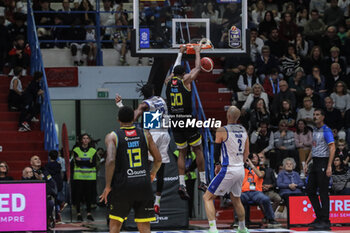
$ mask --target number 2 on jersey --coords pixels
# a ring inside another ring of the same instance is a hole
[[[139,148],[135,148],[133,149],[128,149],[127,152],[129,156],[129,158],[130,168],[139,167],[142,165],[141,158],[141,149]]]
[[[237,140],[239,145],[238,151],[239,149],[239,152],[242,152],[242,140],[240,139]]]

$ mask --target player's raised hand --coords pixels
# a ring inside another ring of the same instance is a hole
[[[115,102],[116,104],[119,103],[122,99],[122,98],[117,92],[115,98]]]
[[[193,48],[195,51],[196,52],[200,52],[201,50],[202,45],[194,45]]]
[[[187,51],[187,46],[185,45],[180,45],[180,53],[185,53],[186,49]]]

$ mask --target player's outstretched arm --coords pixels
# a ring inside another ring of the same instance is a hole
[[[151,177],[152,182],[154,178],[162,163],[162,160],[161,155],[155,143],[154,142],[152,137],[150,133],[148,132],[146,132],[146,134],[148,142],[149,151],[151,155],[153,158],[153,164],[152,168],[150,172],[151,176]]]
[[[174,76],[173,71],[175,67],[175,66],[180,65],[181,65],[182,56],[183,54],[186,50],[186,46],[180,46],[179,52],[176,59],[175,64],[174,62],[172,73],[166,78],[164,82],[166,86],[167,84],[171,79]]]
[[[134,121],[138,121],[136,120],[141,116],[143,112],[148,110],[149,108],[149,106],[145,103],[143,101],[143,104],[142,102],[134,112]],[[117,107],[119,108],[123,107],[122,98],[119,94],[116,94],[115,101]]]
[[[116,136],[114,133],[110,133],[106,135],[105,139],[105,143],[107,151],[106,164],[105,163],[106,172],[105,177],[106,175],[106,183],[105,188],[101,196],[100,197],[100,202],[104,201],[107,205],[107,199],[108,195],[111,190],[111,185],[114,172],[115,168],[116,152]]]
[[[184,78],[185,85],[189,84],[190,83],[195,80],[200,72],[201,69],[200,58],[201,60],[200,55],[201,47],[199,46],[195,46],[192,48],[194,48],[196,56],[195,61],[195,66],[190,72],[190,73],[185,75]]]
[[[134,122],[136,122],[139,117],[143,114],[143,112],[148,110],[149,108],[149,106],[144,102],[140,104],[139,104],[138,108],[134,111]]]

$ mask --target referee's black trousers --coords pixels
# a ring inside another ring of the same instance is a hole
[[[328,191],[329,183],[329,178],[326,174],[327,167],[328,163],[328,158],[317,158],[313,157],[313,163],[309,173],[308,181],[306,190],[309,198],[314,209],[317,219],[329,223],[329,189]],[[318,192],[321,200],[320,204],[319,199],[317,193]]]

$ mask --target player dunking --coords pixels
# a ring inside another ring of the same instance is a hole
[[[247,159],[249,154],[249,140],[245,128],[236,123],[240,116],[240,111],[236,106],[231,106],[227,112],[227,119],[228,125],[222,127],[217,130],[216,135],[214,148],[215,170],[216,177],[211,182],[203,197],[206,212],[210,227],[209,232],[214,233],[218,232],[216,226],[215,213],[215,209],[213,201],[217,196],[222,196],[226,193],[230,193],[230,197],[239,220],[239,225],[237,233],[249,233],[245,225],[245,211],[240,198],[242,189],[242,185],[245,174],[244,169],[244,163]]]
[[[194,46],[195,54],[195,66],[189,73],[185,74],[185,68],[181,64],[182,53],[186,50],[186,46],[182,46],[179,53],[175,64],[174,65],[173,73],[165,79],[167,102],[168,108],[170,115],[175,116],[171,118],[171,121],[186,121],[193,118],[192,113],[192,97],[191,82],[196,79],[201,69],[200,62],[200,46]],[[187,149],[188,145],[191,146],[193,151],[196,155],[196,161],[200,177],[200,183],[198,189],[206,192],[206,180],[204,168],[204,160],[201,142],[201,136],[197,128],[187,128],[173,127],[172,124],[172,129],[174,137],[178,150],[179,150],[178,165],[179,178],[180,184],[178,192],[181,198],[187,200],[190,198],[187,191],[185,181],[185,157],[187,153]]]
[[[167,129],[150,129],[149,131],[161,155],[162,159],[162,164],[157,174],[157,183],[156,196],[154,206],[155,213],[158,215],[160,214],[160,206],[161,194],[163,189],[164,181],[164,176],[165,164],[170,162],[168,152],[168,148],[170,141],[170,137]],[[162,98],[158,96],[154,96],[154,88],[152,84],[148,83],[139,88],[138,91],[146,98],[142,102],[134,112],[134,122],[142,115],[144,111],[156,112],[157,111],[166,116],[168,113],[167,107],[165,102]],[[122,106],[122,100],[121,96],[117,95],[115,99],[117,106]],[[153,162],[153,157],[149,155],[149,160]]]
[[[109,203],[110,233],[119,233],[123,222],[127,217],[132,207],[135,212],[135,219],[139,232],[144,233],[150,233],[150,222],[156,220],[153,207],[153,193],[151,183],[161,165],[161,156],[150,134],[140,129],[133,126],[134,112],[130,107],[125,106],[120,109],[118,115],[118,119],[121,126],[119,130],[113,131],[106,136],[105,143],[107,148],[106,171],[106,185],[104,191],[100,197],[100,201],[104,201]],[[148,150],[154,158],[153,168],[150,171],[148,161]]]

